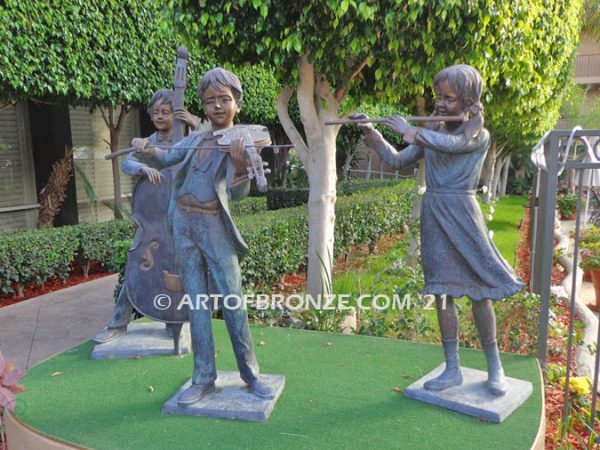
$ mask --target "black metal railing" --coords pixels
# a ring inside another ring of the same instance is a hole
[[[587,171],[600,170],[600,130],[584,130],[577,127],[570,131],[555,131],[547,133],[534,149],[532,153],[532,160],[536,169],[532,189],[531,252],[530,289],[541,296],[541,312],[539,321],[538,348],[538,358],[541,366],[545,370],[548,351],[551,282],[554,252],[554,232],[559,176],[566,170],[575,172],[577,200],[571,275],[568,304],[569,316],[564,387],[564,396],[563,423],[568,423],[571,412],[569,406],[575,331],[575,306],[581,279],[578,275],[580,256],[580,244],[581,232],[588,219],[587,208],[584,216],[582,206],[584,195],[593,196],[592,191],[584,183]],[[600,363],[600,352],[595,350],[595,363],[591,391],[592,395],[590,413],[588,421],[589,441],[594,442],[597,437],[593,428],[597,424],[598,382]],[[580,158],[574,159],[575,146],[583,148]],[[600,326],[595,345],[596,350],[600,341]]]

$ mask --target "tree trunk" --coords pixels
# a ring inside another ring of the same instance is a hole
[[[496,143],[493,139],[484,162],[484,166],[482,172],[483,185],[487,188],[487,192],[483,195],[483,200],[485,204],[489,204],[493,197],[493,184],[492,186],[493,181],[497,156],[497,148]]]
[[[354,154],[352,153],[347,153],[342,170],[343,181],[347,181],[349,178],[349,172],[352,162],[354,158]]]
[[[123,127],[126,118],[131,108],[125,105],[121,105],[118,117],[115,123],[114,118],[114,110],[112,106],[109,106],[105,109],[101,108],[102,117],[109,130],[109,137],[110,141],[108,142],[111,154],[119,149],[119,137]],[[114,194],[113,201],[114,209],[113,211],[115,220],[122,218],[121,197],[120,168],[119,161],[116,157],[111,160],[112,165],[113,183],[113,190]]]
[[[372,151],[370,147],[367,147],[367,166],[365,174],[365,179],[370,179],[372,167]]]
[[[325,135],[322,142],[318,147],[315,141],[310,151],[316,155],[309,157],[310,163],[305,165],[308,174],[310,190],[308,206],[309,220],[308,266],[307,283],[308,292],[315,297],[318,293],[332,293],[332,275],[334,236],[336,191],[335,140],[335,133],[328,133],[332,135],[328,139]]]
[[[327,82],[319,75],[315,76],[314,67],[304,55],[299,62],[300,77],[297,89],[297,97],[301,119],[307,139],[304,140],[289,117],[288,105],[294,89],[286,85],[279,94],[277,108],[280,121],[291,141],[294,145],[308,175],[310,189],[308,206],[309,222],[308,263],[307,286],[308,293],[314,297],[331,291],[333,258],[336,191],[336,138],[340,126],[326,126],[323,121],[338,119],[339,101],[334,96]]]
[[[504,149],[496,147],[496,161],[494,165],[493,171],[493,175],[490,186],[489,191],[490,197],[490,201],[494,201],[497,200],[499,194],[501,178],[506,156],[505,155]]]
[[[415,268],[419,264],[420,254],[420,243],[418,235],[413,232],[416,228],[417,223],[420,219],[421,203],[421,196],[419,192],[426,188],[425,167],[425,160],[421,159],[418,163],[416,177],[417,181],[416,186],[417,195],[415,195],[412,205],[410,224],[405,227],[405,232],[407,235],[408,246],[407,251],[407,264],[411,267]],[[425,107],[425,100],[422,96],[417,98],[415,109],[418,116],[426,116]],[[418,125],[424,126],[426,124],[422,123]]]
[[[121,218],[121,194],[120,171],[120,162],[118,158],[113,158],[111,161],[112,166],[113,182],[113,191],[114,195],[113,200],[114,209],[113,211],[115,219]],[[110,149],[111,153],[112,153],[118,150],[119,142],[119,135],[112,127],[110,130]]]
[[[500,196],[505,197],[505,195],[506,197],[508,176],[510,167],[510,159],[511,161],[510,155],[509,155],[504,158],[504,165],[502,173],[502,179],[500,189]]]

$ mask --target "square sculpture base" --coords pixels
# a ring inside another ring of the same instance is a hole
[[[135,322],[129,324],[126,334],[120,336],[106,343],[95,345],[90,357],[95,360],[108,359],[123,359],[140,357],[174,355],[174,346],[172,337],[168,334],[164,323],[160,322]],[[179,344],[180,348],[180,355],[187,354],[191,352],[191,341],[190,337],[189,324],[186,323],[182,326]]]
[[[497,397],[490,394],[485,386],[488,374],[483,371],[462,367],[463,384],[441,391],[426,391],[423,386],[425,382],[440,375],[446,366],[442,364],[404,390],[404,396],[480,418],[490,422],[500,423],[522,404],[526,401],[532,392],[532,384],[529,382],[507,377],[507,394],[501,397]]]
[[[261,374],[261,380],[273,390],[274,394],[273,399],[262,399],[250,392],[246,384],[240,378],[238,372],[217,371],[216,391],[207,395],[197,403],[184,407],[179,407],[176,402],[180,393],[191,385],[191,378],[163,406],[162,412],[179,415],[199,416],[249,421],[266,421],[271,413],[277,401],[283,390],[285,382],[285,377],[280,375]]]

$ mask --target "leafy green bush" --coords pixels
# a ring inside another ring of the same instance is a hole
[[[119,250],[114,244],[128,236],[133,236],[134,232],[134,226],[132,221],[126,220],[119,220],[90,224],[82,224],[77,226],[77,229],[80,241],[80,246],[76,262],[82,269],[84,276],[88,276],[90,265],[95,262],[101,264],[105,269],[113,270],[116,266],[112,263]]]
[[[267,203],[267,209],[272,210],[293,207],[308,203],[309,194],[309,188],[299,187],[295,188],[275,188],[271,189],[266,193]],[[384,180],[353,180],[343,181],[337,184],[336,188],[338,196],[344,196],[373,189],[397,185],[400,180],[392,179],[386,179]]]
[[[229,206],[231,214],[235,217],[254,214],[267,210],[267,201],[266,196],[262,195],[264,196],[249,197],[239,200],[231,202]]]
[[[306,205],[297,207],[261,213],[251,216],[242,217],[237,220],[238,226],[250,249],[248,255],[242,262],[242,275],[247,286],[254,286],[266,283],[294,270],[307,261],[308,231],[308,217]],[[352,245],[361,242],[369,242],[379,236],[400,231],[403,225],[409,221],[414,191],[414,182],[406,180],[392,187],[357,193],[351,196],[339,198],[336,203],[336,213],[334,256],[340,255]]]
[[[571,193],[565,194],[560,194],[557,199],[557,207],[561,216],[561,218],[566,219],[570,218],[574,214],[576,210],[577,200],[577,194]]]
[[[289,208],[305,204],[308,202],[309,194],[309,188],[273,188],[268,191],[266,196],[267,202],[267,209],[274,210],[285,208]]]
[[[73,264],[80,264],[84,270],[92,263],[99,263],[110,270],[123,271],[127,258],[127,251],[134,233],[134,223],[128,220],[122,220],[45,229],[33,230],[5,235],[0,242],[0,288],[3,293],[13,293],[13,283],[21,290],[26,283],[41,283],[56,275],[66,279]],[[242,271],[244,282],[247,287],[262,285],[276,279],[306,263],[308,240],[308,221],[307,206],[245,214],[235,219],[239,228],[250,249],[249,254],[242,262]],[[415,182],[405,181],[392,187],[356,193],[351,196],[341,197],[336,203],[336,221],[334,255],[339,255],[351,245],[360,242],[368,242],[378,236],[399,231],[409,218]],[[257,198],[250,201],[240,210],[249,210],[264,200]]]
[[[84,224],[46,229],[38,229],[4,235],[0,243],[0,291],[5,294],[15,293],[13,285],[16,285],[17,294],[21,295],[25,285],[33,283],[39,285],[56,275],[66,281],[73,266],[80,264],[85,274],[91,263],[97,262],[110,270],[114,268],[111,262],[115,251],[114,242],[133,235],[133,222],[124,220],[107,222],[96,224]]]
[[[64,227],[39,230],[28,230],[24,232],[9,234],[3,237],[0,243],[0,290],[5,294],[14,293],[13,282],[16,286],[18,294],[22,295],[22,291],[25,285],[33,283],[42,286],[44,282],[55,275],[64,280],[68,277],[70,265],[74,258],[79,246],[79,240],[73,227]]]
[[[365,180],[356,179],[352,180],[344,181],[338,183],[336,187],[337,191],[337,195],[349,195],[360,192],[386,187],[394,186],[401,181],[397,179],[373,179]]]

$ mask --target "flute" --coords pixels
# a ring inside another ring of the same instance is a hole
[[[448,122],[463,122],[466,118],[463,116],[409,116],[403,118],[407,121],[422,122],[437,122],[441,121]],[[325,121],[325,125],[338,125],[349,124],[372,123],[383,123],[389,118],[365,118],[361,119],[342,119],[329,121]]]
[[[104,160],[110,160],[126,154],[132,153],[137,151],[136,147],[130,147],[113,152],[104,156]],[[220,150],[224,152],[229,152],[229,148],[226,146],[221,146],[219,147],[216,146],[212,147],[202,147],[203,150]],[[284,145],[265,145],[260,147],[277,149],[282,148],[291,148],[295,146],[288,144]],[[193,150],[199,147],[176,147],[179,149]],[[171,146],[169,147],[160,147],[165,150],[168,150],[176,146]],[[245,148],[251,147],[246,145]]]

